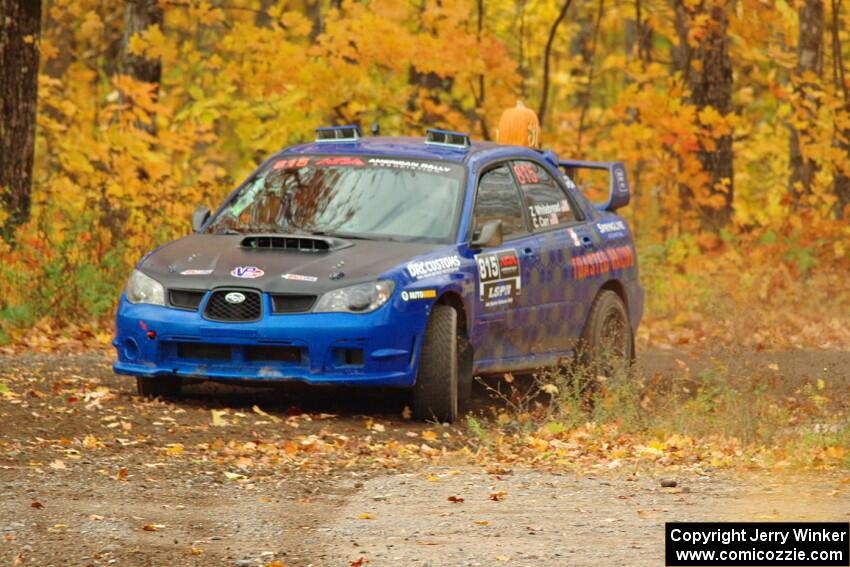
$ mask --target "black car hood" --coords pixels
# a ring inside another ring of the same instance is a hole
[[[285,235],[219,235],[193,234],[162,246],[142,261],[141,270],[163,284],[166,288],[199,289],[210,289],[223,286],[256,288],[268,292],[293,293],[320,293],[370,280],[395,267],[405,264],[417,256],[428,253],[446,245],[383,241],[298,236],[300,249],[285,249],[280,246]],[[264,271],[263,276],[254,278],[236,277],[232,272],[252,274],[251,267]],[[270,239],[277,239],[274,243],[275,247],[262,247]],[[258,243],[252,239],[268,239],[256,247],[251,246]],[[329,250],[307,250],[325,247]],[[289,240],[284,245],[291,245],[293,241]]]

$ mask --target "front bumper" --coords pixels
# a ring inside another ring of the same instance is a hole
[[[171,375],[210,380],[301,381],[313,384],[359,385],[390,387],[410,387],[415,383],[419,346],[427,318],[428,307],[420,304],[411,309],[411,304],[395,300],[369,314],[321,313],[270,315],[268,309],[260,321],[248,323],[225,323],[205,320],[199,312],[156,306],[130,303],[122,296],[116,318],[116,333],[113,343],[119,357],[113,366],[115,373],[138,376],[162,376]]]

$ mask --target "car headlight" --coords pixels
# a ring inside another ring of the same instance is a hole
[[[134,270],[129,279],[125,289],[125,296],[130,303],[136,304],[140,303],[158,305],[165,305],[164,296],[164,287],[157,281],[138,270]]]
[[[314,312],[333,312],[366,313],[376,310],[387,302],[391,296],[394,289],[394,282],[390,280],[382,280],[376,282],[361,284],[331,291],[322,295],[314,308]]]

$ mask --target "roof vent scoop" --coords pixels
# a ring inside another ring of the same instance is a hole
[[[425,143],[429,145],[441,146],[458,149],[465,149],[469,148],[471,144],[469,135],[464,133],[435,129],[428,129],[426,132],[426,139]]]
[[[340,126],[322,127],[316,129],[316,142],[324,143],[333,142],[357,142],[362,136],[359,126],[355,125]]]

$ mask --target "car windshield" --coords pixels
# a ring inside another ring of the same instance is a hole
[[[307,233],[351,237],[444,242],[451,238],[459,208],[463,167],[458,164],[434,161],[336,155],[284,157],[270,163],[245,184],[208,226],[208,233]]]

